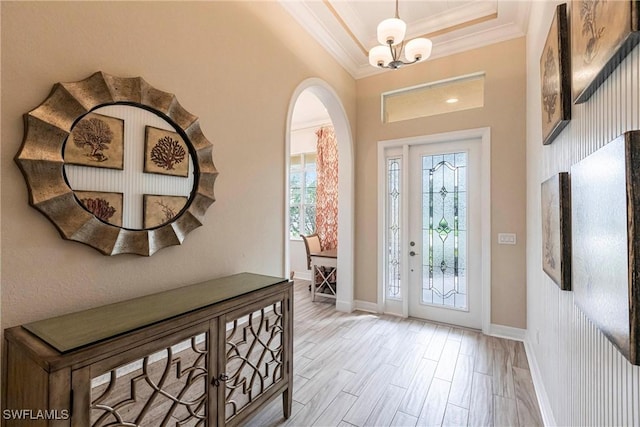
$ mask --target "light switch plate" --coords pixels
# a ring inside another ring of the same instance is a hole
[[[516,234],[514,233],[499,233],[498,236],[498,244],[516,245]]]

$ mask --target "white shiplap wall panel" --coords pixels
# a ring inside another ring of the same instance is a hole
[[[570,170],[571,166],[626,131],[640,129],[640,46],[634,49],[587,102],[573,106],[572,119],[569,124],[550,146],[541,145],[539,86],[539,56],[557,2],[545,2],[532,5],[527,45],[528,71],[527,188],[527,240],[529,245],[527,253],[528,321],[527,342],[539,371],[538,392],[547,397],[550,413],[545,415],[546,420],[564,426],[604,426],[611,425],[640,426],[640,367],[631,365],[582,312],[575,305],[572,292],[562,292],[543,272],[541,266],[541,228],[540,183],[558,172]]]

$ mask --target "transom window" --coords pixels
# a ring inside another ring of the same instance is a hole
[[[382,122],[388,123],[448,113],[476,108],[484,107],[484,73],[473,74],[392,91],[382,94]]]

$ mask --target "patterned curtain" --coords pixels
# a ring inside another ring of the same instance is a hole
[[[323,250],[336,248],[338,243],[337,237],[338,215],[338,160],[337,143],[333,127],[327,126],[319,129],[316,133],[318,138],[317,143],[317,186],[316,209],[316,229],[320,239]]]

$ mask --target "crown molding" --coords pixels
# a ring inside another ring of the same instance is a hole
[[[336,25],[329,28],[325,23],[335,20],[332,16],[327,21],[329,10],[320,2],[307,2],[299,1],[277,0],[281,5],[308,33],[352,75],[352,77],[357,78],[353,72],[359,68],[358,63],[365,57],[353,43],[353,48],[345,48],[336,38],[334,34],[345,32],[336,21]]]
[[[498,11],[498,6],[497,1],[491,3],[481,2],[477,2],[450,9],[435,16],[427,21],[417,22],[407,22],[407,25],[411,32],[407,34],[407,39],[435,34],[439,34],[446,33],[448,29],[464,26],[467,23],[472,22],[484,17],[497,17]]]

